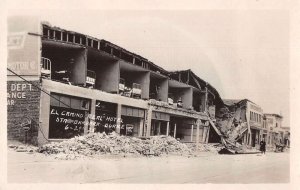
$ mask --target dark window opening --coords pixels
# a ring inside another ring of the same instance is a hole
[[[53,30],[49,30],[49,35],[50,39],[54,39],[54,31]]]
[[[114,55],[118,57],[120,57],[120,50],[116,49],[114,49],[113,54]]]
[[[64,32],[63,35],[63,41],[67,41],[67,36],[68,34]]]
[[[48,29],[44,27],[43,30],[43,35],[44,37],[48,37]]]
[[[55,39],[57,40],[61,40],[61,32],[60,31],[56,31],[55,34]]]
[[[98,49],[98,44],[99,42],[94,40],[93,43],[93,48]]]
[[[74,34],[69,34],[68,42],[73,42]]]
[[[82,44],[85,45],[86,45],[86,37],[82,37]]]
[[[92,40],[88,38],[88,44],[87,45],[91,47],[92,45]]]
[[[75,43],[81,44],[80,43],[80,36],[76,35],[75,36]]]

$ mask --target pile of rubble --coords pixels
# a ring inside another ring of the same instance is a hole
[[[83,157],[87,157],[92,156],[109,154],[114,155],[131,155],[154,156],[160,156],[165,154],[186,155],[186,156],[191,154],[191,151],[185,144],[181,143],[174,138],[167,136],[157,136],[149,138],[144,140],[136,137],[120,136],[114,133],[107,135],[104,133],[92,133],[87,135],[75,137],[61,142],[54,142],[44,145],[39,148],[38,152],[47,154],[48,155],[57,155],[57,158],[64,159],[73,159]]]

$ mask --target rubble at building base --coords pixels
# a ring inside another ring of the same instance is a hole
[[[154,136],[144,140],[136,137],[120,136],[114,133],[107,135],[104,133],[93,133],[84,136],[80,136],[76,137],[60,142],[54,142],[41,146],[38,151],[41,153],[50,154],[58,155],[59,158],[64,159],[72,159],[81,157],[85,157],[109,154],[114,155],[119,155],[154,156],[158,156],[170,154],[175,155],[183,155],[187,156],[192,154],[192,152],[185,144],[181,143],[172,137],[166,136]]]

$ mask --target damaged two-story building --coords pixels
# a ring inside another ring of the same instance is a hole
[[[179,139],[183,142],[220,142],[220,133],[214,124],[216,111],[224,105],[217,90],[190,70],[171,72],[167,71],[145,58],[108,41],[79,33],[52,26],[48,23],[42,22],[34,18],[18,17],[13,17],[8,20],[8,61],[7,86],[8,98],[7,102],[8,118],[8,140],[28,141],[33,144],[42,144],[52,141],[58,141],[80,135],[96,132],[115,132],[121,135],[134,136],[144,138],[156,135],[169,135]]]

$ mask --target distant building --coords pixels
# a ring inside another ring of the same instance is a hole
[[[267,144],[269,145],[273,145],[276,143],[284,143],[284,131],[282,127],[282,121],[283,117],[281,115],[277,114],[275,114],[265,113],[266,123],[268,130],[268,135]]]

